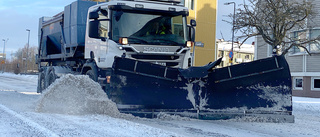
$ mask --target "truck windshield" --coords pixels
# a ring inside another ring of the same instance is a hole
[[[180,46],[184,46],[187,39],[185,26],[186,24],[186,20],[185,16],[179,15],[178,16],[162,15],[147,14],[122,11],[112,11],[112,40],[118,41],[122,37],[128,38],[128,44],[137,44],[160,45],[167,45]]]

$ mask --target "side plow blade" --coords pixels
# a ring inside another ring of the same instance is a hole
[[[113,67],[114,70],[111,79],[110,87],[106,92],[112,100],[117,103],[119,110],[123,112],[146,117],[151,117],[160,112],[175,114],[203,119],[226,119],[245,116],[262,118],[262,120],[274,122],[294,122],[294,118],[292,114],[292,90],[290,70],[288,64],[283,56],[277,56],[269,58],[217,69],[213,68],[220,63],[221,59],[202,67],[191,67],[187,69],[182,69],[167,67],[155,64],[124,58],[116,58]]]

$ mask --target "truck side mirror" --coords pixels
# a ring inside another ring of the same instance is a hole
[[[190,25],[188,25],[189,31],[189,35],[190,41],[194,42],[195,40],[195,28],[194,28],[196,25],[196,21],[193,19],[190,20]]]
[[[190,41],[194,42],[195,40],[195,28],[191,26],[190,28],[189,26],[189,33]]]
[[[99,17],[99,16],[98,12],[94,11],[92,12],[90,12],[89,15],[89,19],[98,19]]]
[[[190,25],[193,27],[197,26],[196,25],[196,21],[193,19],[190,20]]]
[[[88,28],[89,32],[87,33],[89,33],[89,37],[92,38],[100,38],[99,30],[99,26],[100,24],[99,20],[92,20],[94,21],[90,21],[89,24],[89,30]]]

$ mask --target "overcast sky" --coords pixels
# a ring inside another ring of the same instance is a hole
[[[62,11],[65,6],[76,0],[0,0],[0,51],[2,54],[3,50],[4,43],[3,39],[9,39],[6,45],[6,49],[7,57],[10,58],[11,54],[16,52],[19,48],[23,48],[28,42],[28,32],[25,30],[27,29],[31,30],[30,37],[30,46],[38,46],[38,26],[39,18],[43,16],[52,16]],[[225,16],[233,12],[233,5],[225,5],[222,3],[229,2],[228,0],[218,0],[218,8],[217,25],[216,38],[218,39],[222,38],[220,31],[222,32],[223,36],[226,40],[231,40],[231,29],[232,25],[222,21],[223,20],[231,20]],[[235,1],[240,3],[243,0],[233,0]]]

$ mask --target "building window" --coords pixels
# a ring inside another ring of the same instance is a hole
[[[188,8],[192,10],[194,10],[194,0],[189,0],[189,4]]]
[[[245,59],[250,59],[250,56],[249,55],[245,55]]]
[[[225,58],[225,51],[219,51],[218,54],[218,58],[222,58],[220,57]]]
[[[317,40],[309,44],[307,48],[311,51],[309,52],[320,52],[320,41]],[[310,30],[310,37],[311,39],[315,39],[319,37],[320,35],[320,29],[312,29],[314,30]]]
[[[301,40],[302,41],[306,41],[307,37],[307,31],[305,30],[301,31],[296,31],[291,33],[291,38],[294,38],[296,42],[295,43],[299,44]],[[294,53],[304,52],[305,50],[306,49],[299,47],[295,46],[291,48],[291,53],[295,54]],[[305,44],[300,45],[306,47],[306,44]]]
[[[183,5],[191,10],[194,10],[194,4],[195,6],[194,1],[196,0],[180,0],[182,1],[180,2],[185,4]]]
[[[296,31],[292,32],[290,37],[295,39],[296,43],[298,43],[298,45],[300,41],[303,41],[315,39],[319,37],[320,35],[320,29],[312,29],[308,30]],[[315,52],[320,52],[320,41],[316,40],[312,42],[307,44],[303,44],[302,46],[306,47],[309,51],[314,53]],[[296,53],[301,53],[305,52],[305,49],[300,47],[295,47],[297,46],[290,48],[291,53],[295,54]]]
[[[312,77],[311,82],[311,90],[315,90],[320,91],[320,77]]]
[[[293,89],[298,90],[303,90],[303,78],[301,77],[294,77],[293,80]]]

